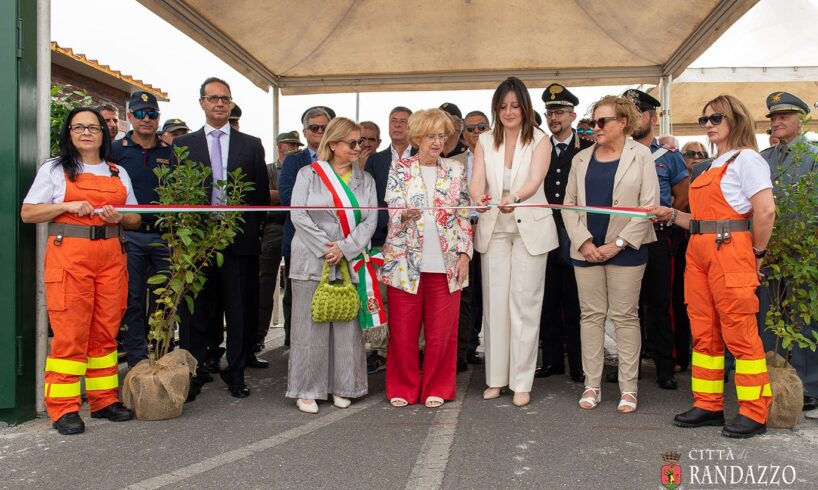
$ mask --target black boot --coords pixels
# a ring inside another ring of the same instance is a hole
[[[127,421],[132,419],[134,415],[133,411],[127,408],[120,402],[116,402],[100,410],[91,413],[91,418],[104,418],[110,421],[115,422]]]
[[[720,426],[724,425],[724,418],[723,411],[711,411],[694,407],[683,413],[678,414],[674,417],[673,424],[679,427],[692,428],[706,426]]]
[[[85,428],[85,424],[77,412],[71,412],[63,415],[55,422],[51,425],[57,430],[59,434],[66,435],[79,434],[84,432]]]
[[[766,433],[766,424],[759,423],[743,415],[739,414],[729,424],[725,425],[722,431],[722,435],[726,437],[743,439],[751,437],[758,434],[762,434]]]

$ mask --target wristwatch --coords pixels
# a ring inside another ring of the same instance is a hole
[[[767,254],[767,249],[760,250],[753,246],[752,249],[756,258],[764,258]]]
[[[520,197],[518,194],[514,194],[514,202],[515,204],[519,204],[521,202],[521,198]]]
[[[626,248],[626,244],[624,240],[621,238],[617,238],[614,243],[615,243],[616,246],[623,250]]]

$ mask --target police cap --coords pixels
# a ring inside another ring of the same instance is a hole
[[[804,101],[794,95],[787,92],[775,92],[767,96],[766,105],[769,111],[765,117],[770,118],[775,113],[779,113],[798,112],[805,115],[810,113],[810,108]]]
[[[544,101],[546,108],[553,106],[568,106],[573,108],[579,104],[579,99],[565,87],[557,83],[553,83],[545,89],[542,95],[542,100]]]
[[[455,104],[446,102],[442,104],[439,108],[450,115],[457,117],[459,119],[463,119],[461,110]]]
[[[659,107],[661,107],[661,103],[657,99],[638,89],[629,89],[622,94],[622,96],[631,100],[637,107],[641,111],[654,110]]]
[[[131,111],[147,109],[159,110],[157,99],[153,94],[145,91],[138,91],[131,94],[128,104],[128,110]]]

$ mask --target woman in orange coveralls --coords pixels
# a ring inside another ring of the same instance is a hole
[[[692,374],[693,408],[674,417],[674,424],[680,427],[723,426],[722,435],[737,438],[748,438],[765,432],[771,394],[763,347],[758,332],[756,316],[759,306],[755,291],[759,283],[760,269],[773,227],[775,212],[769,166],[757,151],[753,120],[744,105],[734,97],[722,94],[706,104],[698,123],[706,130],[710,143],[718,148],[718,155],[709,168],[690,184],[690,214],[658,206],[650,211],[659,219],[690,230],[691,235],[686,256],[685,293],[693,339]],[[740,412],[733,421],[725,425],[723,411],[724,371],[724,344],[736,358],[735,380]]]
[[[60,434],[76,434],[84,431],[85,426],[78,413],[81,406],[80,376],[85,376],[86,393],[93,418],[105,418],[112,421],[130,420],[134,414],[118,401],[118,389],[116,337],[126,307],[127,289],[127,262],[122,241],[122,226],[135,227],[141,222],[138,214],[119,214],[112,206],[136,203],[127,171],[106,161],[111,142],[103,117],[94,108],[82,107],[71,111],[63,124],[60,135],[60,155],[42,165],[22,206],[21,217],[25,223],[49,223],[44,275],[47,309],[54,334],[45,370],[45,404],[54,426]],[[95,208],[102,208],[101,214],[95,214]]]

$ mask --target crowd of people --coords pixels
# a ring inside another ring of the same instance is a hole
[[[545,119],[541,121],[523,81],[511,76],[499,84],[492,98],[490,116],[475,110],[464,115],[454,103],[417,111],[398,105],[388,114],[389,145],[382,151],[380,127],[372,121],[356,122],[322,106],[307,108],[301,118],[305,146],[296,130],[277,135],[275,162],[267,164],[261,140],[239,131],[240,112],[224,79],[207,78],[198,94],[205,124],[194,132],[180,119],[168,119],[159,131],[160,110],[153,94],[134,92],[126,113],[132,129],[116,141],[119,116],[113,106],[83,107],[70,112],[61,129],[60,155],[42,165],[20,212],[25,223],[50,223],[45,269],[46,300],[54,335],[46,367],[45,402],[54,426],[62,435],[83,432],[79,378],[84,375],[92,416],[121,422],[134,416],[117,398],[117,333],[129,367],[148,359],[146,308],[149,275],[168,268],[168,250],[154,215],[120,214],[115,205],[157,202],[155,167],[175,164],[174,148],[187,147],[189,158],[211,167],[214,182],[240,167],[255,188],[245,199],[247,205],[310,207],[287,212],[245,213],[242,231],[224,253],[223,266],[207,268],[205,286],[195,299],[195,309],[181,313],[178,343],[199,361],[187,398],[193,402],[217,372],[234,398],[248,397],[245,369],[269,367],[260,357],[272,318],[274,290],[283,260],[285,344],[290,351],[286,394],[303,413],[318,413],[320,399],[342,409],[368,392],[368,376],[386,370],[386,397],[394,408],[420,403],[435,409],[456,397],[456,373],[485,364],[486,401],[513,391],[512,403],[519,408],[530,403],[534,378],[564,375],[583,386],[578,405],[587,411],[599,406],[604,381],[619,384],[619,413],[636,412],[643,359],[653,358],[659,388],[677,390],[676,374],[690,369],[694,406],[672,420],[678,427],[723,426],[724,436],[744,438],[765,432],[771,394],[764,355],[763,318],[770,299],[759,301],[756,291],[775,217],[776,169],[791,156],[787,148],[801,136],[800,116],[811,112],[808,105],[792,94],[777,91],[766,99],[775,146],[759,154],[752,117],[739,99],[725,94],[706,103],[699,122],[711,147],[695,141],[680,147],[673,135],[654,136],[660,102],[641,90],[606,96],[592,104],[587,118],[577,120],[578,98],[565,86],[553,83],[542,92]],[[359,296],[360,314],[350,321],[318,322],[310,306],[322,280],[352,282]],[[805,385],[805,409],[816,408],[816,355],[797,349],[793,362]],[[725,364],[725,346],[734,359],[739,416],[725,423],[722,397],[730,366]],[[606,322],[613,323],[617,368],[604,374]],[[614,209],[610,214],[548,207],[555,205]],[[614,212],[618,209],[646,208],[653,219]],[[211,205],[225,202],[211,182]]]

